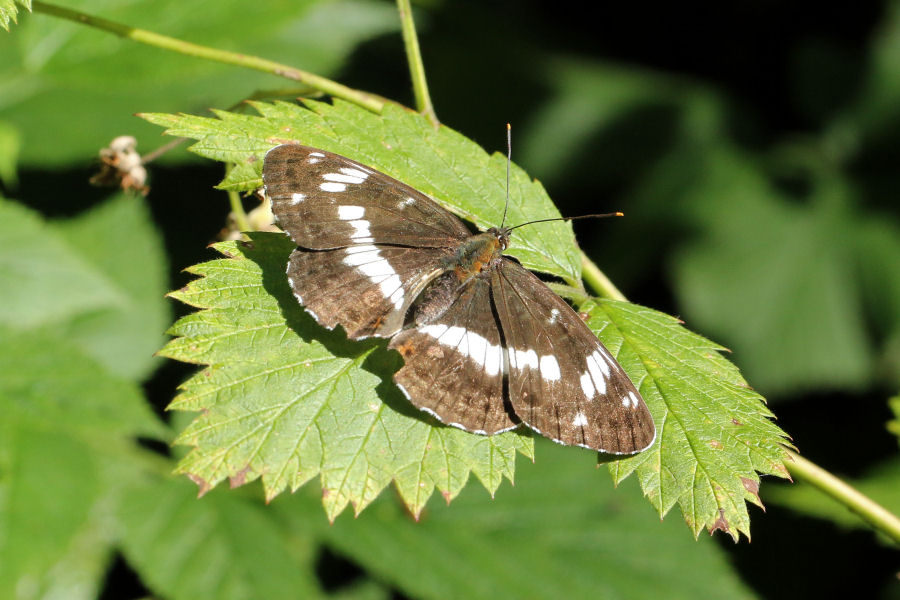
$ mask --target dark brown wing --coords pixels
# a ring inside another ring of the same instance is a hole
[[[358,244],[394,244],[419,247],[452,247],[472,234],[461,221],[419,191],[365,165],[336,154],[301,145],[285,144],[271,149],[264,159],[263,178],[267,196],[272,200],[272,209],[280,225],[300,247],[314,249],[333,249]]]
[[[655,427],[651,416],[638,391],[619,365],[572,308],[533,274],[514,261],[505,258],[492,274],[491,289],[508,351],[510,404],[517,417],[536,431],[560,443],[581,446],[612,454],[634,454],[649,447],[655,439]]]
[[[434,415],[443,422],[475,433],[492,434],[514,428],[516,424],[503,405],[503,380],[504,358],[498,324],[492,314],[490,302],[490,285],[486,279],[476,278],[467,283],[456,300],[435,320],[401,332],[390,342],[390,347],[399,351],[404,358],[405,364],[394,376],[394,380],[415,406]]]
[[[408,308],[427,283],[441,272],[440,262],[447,249],[380,246],[366,244],[331,250],[316,251],[297,249],[291,255],[287,270],[288,280],[297,299],[324,327],[332,328],[341,324],[351,339],[373,336],[388,337],[399,331]]]

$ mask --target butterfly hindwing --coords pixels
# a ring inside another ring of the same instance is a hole
[[[271,149],[264,158],[263,177],[267,195],[280,225],[300,247],[312,249],[332,249],[357,244],[392,244],[420,247],[451,247],[472,234],[459,219],[410,186],[348,158],[318,149],[295,144],[285,144]]]
[[[465,285],[454,298],[444,297],[450,307],[433,319],[403,331],[392,339],[390,347],[399,351],[406,363],[394,376],[395,381],[415,406],[432,414],[445,423],[478,433],[491,434],[514,428],[518,423],[512,419],[504,405],[503,392],[504,356],[498,324],[491,313],[489,281],[485,278],[476,278]],[[421,312],[429,315],[430,309],[423,305]]]
[[[295,296],[322,326],[331,328],[341,324],[351,340],[372,336],[389,337],[401,329],[406,311],[427,283],[441,272],[440,261],[448,250],[432,248],[413,248],[365,244],[330,250],[313,251],[302,249],[295,250],[291,255],[287,272],[290,285]]]
[[[638,391],[616,361],[571,307],[528,270],[512,260],[505,258],[492,272],[491,289],[507,347],[509,368],[508,385],[510,403],[517,417],[543,435],[563,444],[581,446],[612,454],[632,454],[649,447],[655,438],[655,430],[651,416]]]

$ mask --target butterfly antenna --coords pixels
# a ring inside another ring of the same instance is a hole
[[[612,213],[596,214],[583,215],[571,217],[550,218],[531,221],[520,224],[510,228],[509,231],[513,230],[526,225],[537,223],[553,221],[569,221],[590,218],[598,218],[617,217],[624,216],[624,213],[620,212],[616,212]]]
[[[500,228],[502,229],[505,223],[505,220],[507,213],[509,201],[510,174],[511,154],[511,125],[507,122],[507,145],[508,149],[507,158],[506,181],[506,198],[503,215]]]

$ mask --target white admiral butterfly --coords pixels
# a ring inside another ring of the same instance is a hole
[[[291,254],[286,273],[295,297],[318,322],[329,329],[341,325],[352,340],[373,336],[390,338],[389,347],[401,353],[405,363],[393,379],[414,405],[444,422],[471,432],[488,435],[513,429],[522,423],[554,441],[614,454],[633,454],[648,448],[656,438],[653,420],[641,396],[624,371],[572,308],[532,273],[504,254],[512,228],[495,228],[473,235],[463,222],[422,193],[378,171],[340,155],[296,144],[284,144],[268,151],[263,168],[264,186],[280,226],[299,247]]]

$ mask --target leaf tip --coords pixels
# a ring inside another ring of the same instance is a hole
[[[753,479],[745,477],[740,477],[741,481],[745,489],[751,494],[755,497],[755,504],[765,511],[765,507],[761,501],[759,494],[759,482]]]
[[[729,535],[736,544],[739,540],[739,534],[737,531],[733,530],[731,525],[725,516],[725,509],[719,508],[718,510],[719,514],[718,518],[707,528],[711,537],[717,531],[721,531]]]
[[[193,473],[187,473],[188,478],[195,483],[198,487],[198,498],[201,498],[212,489],[212,487],[209,482],[202,478],[198,475]]]

